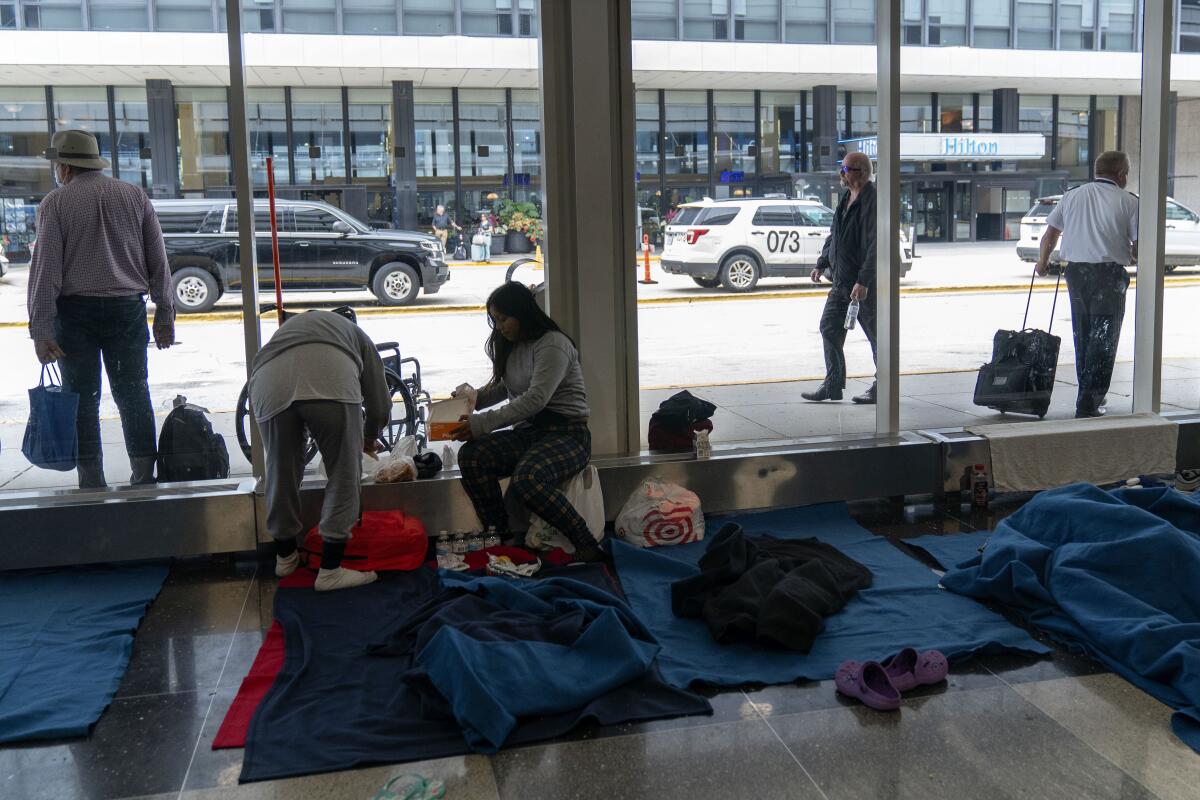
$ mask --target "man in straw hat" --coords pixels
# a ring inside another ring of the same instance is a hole
[[[174,344],[174,312],[170,273],[160,226],[150,201],[140,188],[102,174],[110,161],[100,157],[96,138],[86,131],[68,130],[55,133],[46,156],[52,163],[58,187],[44,198],[37,213],[37,244],[30,268],[28,290],[29,331],[41,363],[60,362],[64,383],[80,396],[76,421],[79,441],[78,478],[81,489],[105,487],[99,420],[102,360],[119,411],[132,470],[131,484],[153,483],[156,457],[155,424],[147,380],[147,294],[155,305],[153,336],[159,350]]]

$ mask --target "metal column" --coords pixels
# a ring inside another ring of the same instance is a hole
[[[261,331],[258,313],[258,277],[253,206],[253,190],[251,181],[245,88],[245,76],[240,3],[228,3],[226,13],[230,76],[229,103],[230,144],[238,218],[238,236],[241,276],[243,325],[247,375],[249,377],[253,362],[261,346]],[[262,445],[257,426],[251,424],[253,475],[260,480],[265,475]]]
[[[178,151],[178,122],[173,85],[169,80],[146,80],[147,105],[152,181],[150,196],[157,198],[174,198],[180,195],[180,169]]]
[[[1174,3],[1163,0],[1146,0],[1144,11],[1144,29],[1142,52],[1141,155],[1139,182],[1139,218],[1134,363],[1133,411],[1157,413],[1160,409],[1164,273],[1164,221],[1169,159],[1169,126],[1168,122]]]
[[[393,141],[393,171],[395,212],[393,218],[395,227],[404,230],[417,230],[417,218],[416,144],[414,87],[412,81],[392,81],[394,143]]]
[[[900,0],[876,0],[878,139],[877,170],[877,273],[875,290],[877,294],[877,381],[876,431],[881,435],[899,432],[899,291],[900,261],[899,257],[900,185],[899,155],[900,149]]]

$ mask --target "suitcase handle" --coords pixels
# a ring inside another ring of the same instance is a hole
[[[1036,265],[1035,266],[1031,278],[1025,313],[1022,324],[1021,330],[1026,330],[1034,285],[1037,276]],[[1049,325],[1047,329],[1047,333],[1052,332],[1053,321],[1056,309],[1057,297],[1062,278],[1063,267],[1060,267],[1058,272]]]

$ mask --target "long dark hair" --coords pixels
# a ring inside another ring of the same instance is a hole
[[[508,358],[515,344],[504,338],[496,328],[490,312],[494,309],[505,316],[514,318],[519,322],[521,340],[535,340],[550,331],[562,333],[561,328],[537,304],[533,293],[526,285],[510,280],[494,290],[487,299],[488,321],[492,329],[485,345],[485,351],[492,363],[493,373],[489,385],[498,385],[504,377]]]

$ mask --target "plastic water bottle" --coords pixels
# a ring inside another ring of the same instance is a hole
[[[473,532],[468,539],[468,552],[475,552],[484,549],[484,537],[478,532]]]
[[[984,510],[988,509],[989,497],[989,484],[986,466],[982,464],[975,464],[972,476],[972,489],[971,500],[973,508]]]
[[[468,551],[468,544],[466,536],[464,532],[460,530],[455,533],[452,543],[452,553],[459,555],[465,555]]]
[[[496,529],[496,526],[492,525],[487,528],[487,534],[485,538],[485,548],[491,548],[501,546],[501,538]]]
[[[452,553],[452,544],[447,530],[441,530],[436,541],[436,553],[440,563],[441,559],[446,556]]]
[[[858,316],[860,309],[860,300],[851,300],[847,310],[844,325],[845,330],[853,330],[856,326]]]

